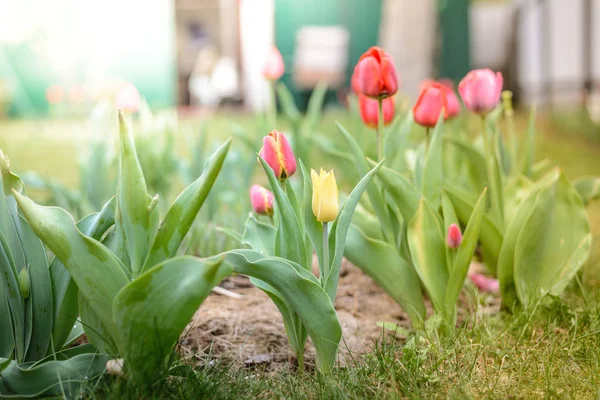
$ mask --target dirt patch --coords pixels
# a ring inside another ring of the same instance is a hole
[[[246,277],[236,276],[225,280],[221,286],[244,296],[240,300],[220,295],[212,294],[207,298],[182,337],[181,346],[183,355],[191,361],[201,362],[213,356],[223,362],[237,366],[266,365],[269,369],[286,368],[293,357],[288,343],[280,313],[267,295],[253,286]],[[335,304],[343,331],[343,338],[340,347],[339,361],[343,364],[350,357],[367,352],[372,348],[374,343],[382,334],[382,328],[375,324],[380,321],[391,321],[408,328],[410,325],[407,313],[367,276],[360,270],[344,259],[341,267],[340,280]],[[314,350],[309,342],[305,356],[309,364],[314,360]],[[393,335],[392,331],[385,335]]]

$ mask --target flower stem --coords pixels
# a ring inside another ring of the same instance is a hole
[[[329,272],[329,257],[328,234],[328,222],[323,222],[323,267],[321,281],[324,285],[326,279]]]
[[[383,152],[384,128],[383,98],[378,98],[378,117],[377,140],[377,153],[378,161],[382,160],[384,155]]]
[[[270,98],[268,110],[269,110],[268,120],[271,129],[275,129],[277,124],[277,107],[276,94],[275,81],[271,80],[269,82],[269,90]]]
[[[425,154],[427,155],[429,149],[430,141],[430,129],[432,129],[428,127],[426,128],[425,137]]]
[[[275,226],[275,222],[273,216],[274,215],[269,215],[268,218],[269,216],[269,220],[271,224],[271,225]]]

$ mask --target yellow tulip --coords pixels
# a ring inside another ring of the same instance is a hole
[[[311,175],[313,188],[312,207],[313,212],[319,222],[330,222],[335,220],[337,216],[339,207],[338,194],[338,190],[333,170],[326,172],[322,169],[318,175],[315,170],[311,170]]]

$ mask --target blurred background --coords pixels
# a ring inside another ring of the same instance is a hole
[[[22,1],[0,0],[0,117],[7,118],[86,115],[100,99],[120,96],[126,100],[133,85],[153,109],[177,106],[182,114],[222,106],[253,111],[263,110],[269,98],[267,85],[261,73],[267,51],[275,44],[281,52],[286,66],[283,82],[290,88],[300,110],[305,109],[312,89],[321,79],[329,83],[326,104],[333,105],[345,97],[353,67],[362,53],[372,45],[379,44],[391,54],[401,77],[403,93],[411,98],[417,96],[420,83],[425,78],[451,78],[456,84],[470,69],[486,67],[504,72],[505,86],[512,89],[521,104],[541,104],[549,107],[584,106],[595,116],[600,72],[600,0],[303,0],[152,0],[102,1],[86,0]]]

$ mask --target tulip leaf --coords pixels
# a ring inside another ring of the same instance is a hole
[[[308,103],[305,118],[305,127],[304,125],[305,134],[310,136],[312,133],[321,117],[324,102],[328,87],[327,83],[324,81],[320,81],[313,90]]]
[[[144,270],[153,266],[171,257],[175,256],[185,236],[189,230],[208,195],[210,192],[220,172],[230,147],[231,141],[230,139],[220,147],[206,162],[202,174],[179,195],[167,213],[154,240],[147,259],[144,264]]]
[[[528,128],[521,159],[521,173],[526,176],[531,178],[533,173],[533,166],[535,159],[535,148],[536,126],[535,128],[536,111],[535,107],[532,107],[530,112]]]
[[[152,225],[150,204],[152,199],[148,193],[145,178],[137,154],[133,138],[128,125],[124,118],[123,114],[120,110],[119,115],[120,141],[121,147],[119,161],[119,177],[117,193],[117,220],[121,228],[130,261],[132,276],[137,276],[141,270],[155,232],[150,231]]]
[[[333,222],[329,237],[329,252],[333,257],[330,263],[329,273],[325,281],[325,288],[330,297],[332,302],[334,302],[338,283],[340,270],[346,242],[347,233],[351,223],[352,217],[362,195],[367,188],[373,178],[378,172],[382,166],[384,161],[382,160],[370,171],[364,176],[354,188],[342,206],[335,221]]]
[[[585,206],[592,201],[600,198],[600,178],[596,177],[585,177],[577,179],[573,182],[574,189],[578,192],[582,199]]]
[[[465,164],[470,182],[476,192],[481,192],[487,185],[486,161],[484,155],[476,148],[468,142],[457,137],[445,137],[443,142],[450,144],[460,151],[461,158],[465,160]]]
[[[112,317],[112,302],[118,292],[129,280],[119,259],[99,242],[85,235],[79,231],[70,215],[60,208],[39,206],[28,198],[17,193],[13,192],[23,213],[38,236],[65,266],[92,307],[113,338],[119,338]]]
[[[26,350],[25,337],[25,314],[24,303],[20,291],[17,276],[14,272],[14,262],[7,239],[1,231],[0,234],[0,272],[3,277],[3,285],[5,285],[6,295],[6,303],[9,311],[7,320],[12,322],[12,342],[14,343],[15,355],[19,362],[23,362]]]
[[[295,212],[288,198],[279,184],[271,167],[259,155],[259,159],[267,175],[271,189],[273,192],[279,218],[279,225],[277,229],[277,235],[275,247],[275,254],[304,266],[308,263],[305,250],[304,236]]]
[[[271,256],[275,254],[274,246],[276,234],[276,229],[272,225],[261,222],[256,219],[253,214],[250,214],[245,224],[245,229],[241,239],[241,243],[248,246],[266,256]]]
[[[341,327],[331,300],[314,275],[296,263],[277,257],[265,257],[252,250],[234,250],[227,253],[226,260],[232,264],[236,273],[244,274],[263,281],[270,285],[283,297],[285,301],[298,315],[302,323],[306,328],[316,350],[316,359],[317,369],[324,373],[330,372],[335,363],[337,350],[342,334]]]
[[[379,220],[384,237],[389,240],[392,240],[393,230],[391,224],[382,190],[379,184],[376,182],[375,184],[371,185],[367,188],[367,192],[369,200]],[[352,153],[355,165],[357,169],[359,176],[365,176],[369,170],[369,165],[360,146],[348,131],[338,122],[336,122],[337,129],[341,133]]]
[[[440,204],[440,197],[443,179],[443,145],[444,119],[443,112],[438,119],[438,121],[433,131],[429,148],[426,154],[421,189],[424,197],[428,199],[430,204],[436,211]]]
[[[347,243],[345,255],[353,264],[357,266],[368,275],[392,297],[408,314],[414,327],[422,327],[426,314],[426,310],[421,289],[419,278],[410,262],[404,259],[395,248],[386,242],[369,237],[356,226],[352,224],[348,232]]]
[[[88,384],[90,380],[102,374],[105,370],[105,366],[108,359],[105,355],[85,353],[63,360],[53,360],[31,366],[20,366],[14,359],[5,369],[0,368],[0,397],[9,399],[38,398],[48,396],[66,398],[75,398],[79,396],[81,387]]]
[[[11,356],[13,352],[15,344],[12,329],[12,323],[10,326],[6,323],[0,331],[0,360],[3,358],[7,358]],[[0,314],[6,318],[10,315],[9,303],[8,305],[7,299],[8,295],[6,286],[4,284],[0,284]],[[0,365],[0,371],[2,369]],[[1,268],[0,272],[2,272]]]
[[[405,221],[410,221],[416,212],[419,205],[420,194],[418,190],[413,186],[409,180],[402,175],[384,166],[383,166],[378,173],[378,177],[381,181],[385,190],[389,193],[396,204]],[[371,161],[371,165],[376,164]]]
[[[404,169],[404,155],[408,141],[408,137],[414,122],[412,113],[407,113],[404,119],[397,117],[392,124],[387,130],[384,140],[384,146],[385,166],[401,171]]]
[[[454,316],[456,303],[468,272],[473,255],[477,245],[487,199],[487,190],[484,190],[477,202],[467,224],[462,240],[456,252],[452,268],[449,272],[449,279],[447,284],[444,303],[445,307],[445,313],[446,318],[450,318],[454,326],[455,317]]]
[[[112,354],[116,355],[119,352],[118,345],[113,337],[112,333],[102,321],[87,299],[83,295],[80,290],[77,297],[77,301],[80,321],[82,321],[82,326],[90,343],[92,343],[99,352],[106,354]]]
[[[550,185],[543,187],[536,195],[536,204],[524,220],[515,245],[514,268],[515,286],[520,301],[527,307],[543,294],[559,295],[588,258],[591,246],[591,236],[589,222],[581,198],[562,173],[558,173]]]
[[[113,317],[122,336],[126,368],[131,365],[130,371],[141,383],[146,379],[157,378],[157,374],[164,372],[164,363],[169,356],[181,333],[203,301],[217,284],[230,273],[231,269],[222,263],[222,257],[211,261],[188,256],[173,258],[149,269],[122,289],[114,300],[114,310]]]
[[[291,92],[283,82],[279,82],[276,86],[277,96],[278,94],[280,104],[283,111],[286,116],[292,124],[297,124],[300,122],[301,116],[300,112],[296,106],[293,96]]]
[[[436,310],[440,312],[444,311],[444,297],[449,275],[446,267],[445,242],[441,222],[438,215],[429,204],[426,199],[422,199],[416,213],[408,225],[408,243],[413,264],[416,271],[428,292]]]

